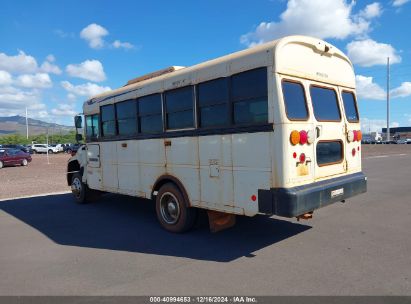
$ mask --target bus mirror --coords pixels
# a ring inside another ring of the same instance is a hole
[[[75,123],[75,127],[78,129],[82,128],[82,117],[78,115],[77,117],[76,115],[74,119]]]
[[[76,141],[78,142],[83,140],[83,138],[82,134],[76,134]]]

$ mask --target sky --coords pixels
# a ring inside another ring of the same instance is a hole
[[[299,34],[317,37],[327,41],[346,53],[354,64],[359,108],[363,132],[381,130],[386,124],[386,85],[387,57],[390,57],[390,123],[392,127],[411,126],[411,28],[411,0],[360,1],[332,0],[185,0],[164,1],[100,0],[44,0],[40,1],[2,0],[0,8],[0,116],[24,115],[26,106],[30,117],[72,126],[74,114],[82,112],[82,103],[92,95],[123,86],[129,79],[173,65],[189,66],[288,35]]]

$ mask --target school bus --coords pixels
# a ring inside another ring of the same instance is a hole
[[[274,41],[189,67],[172,67],[145,75],[129,81],[124,87],[95,96],[83,103],[86,143],[68,163],[67,180],[77,202],[83,203],[93,199],[99,193],[110,192],[150,199],[155,203],[157,216],[162,227],[171,232],[184,232],[193,227],[199,207],[207,210],[212,232],[226,228],[235,224],[235,215],[253,216],[263,214],[309,219],[314,210],[365,192],[368,181],[361,168],[361,139],[360,122],[355,91],[355,77],[352,64],[346,55],[329,43],[315,38],[303,36],[289,36]]]

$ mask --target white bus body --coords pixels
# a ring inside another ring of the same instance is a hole
[[[79,201],[84,200],[83,188],[158,200],[158,194],[164,184],[172,184],[182,195],[185,205],[190,210],[195,207],[230,214],[253,216],[259,214],[271,214],[288,217],[308,216],[316,209],[366,191],[366,178],[361,171],[361,132],[355,96],[355,78],[352,64],[344,54],[333,46],[321,40],[303,36],[290,36],[187,68],[172,69],[165,73],[143,78],[123,87],[94,97],[84,103],[83,110],[86,118],[87,142],[69,162],[67,179]],[[170,194],[167,198],[171,213],[177,208],[171,202],[179,199]],[[175,229],[160,219],[164,227],[172,231],[183,231],[190,227]],[[160,107],[155,110],[154,103],[158,98]],[[152,127],[162,121],[161,130]],[[135,122],[136,130],[129,129]],[[138,113],[129,110],[135,106]],[[148,105],[151,97],[153,104]]]

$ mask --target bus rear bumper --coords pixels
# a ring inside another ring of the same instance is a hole
[[[361,172],[357,173],[300,186],[289,188],[273,188],[269,190],[258,190],[258,201],[259,213],[287,217],[295,217],[315,210],[333,203],[341,201],[367,191],[367,177]]]

